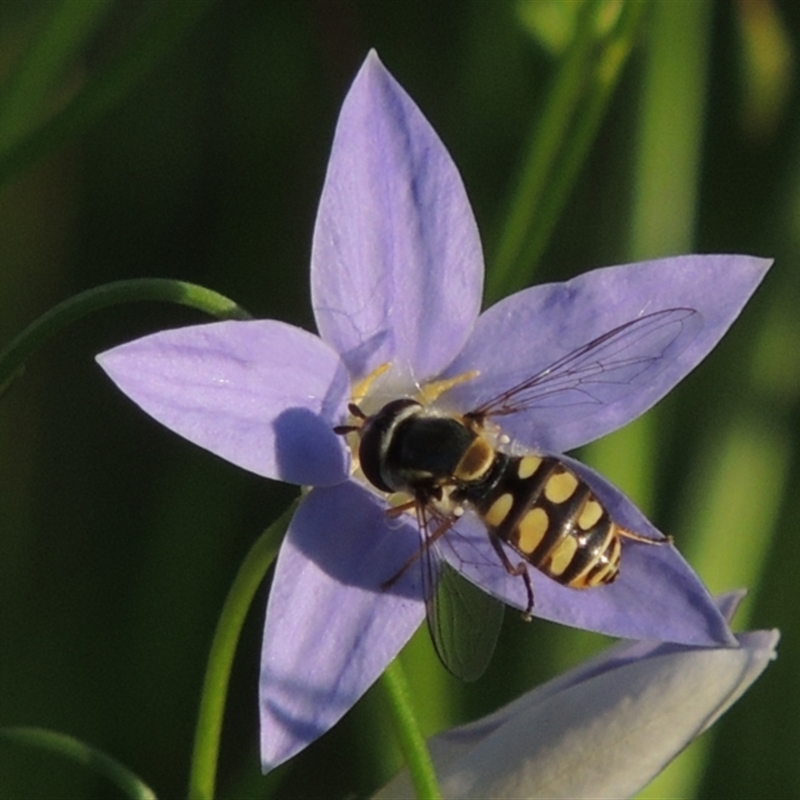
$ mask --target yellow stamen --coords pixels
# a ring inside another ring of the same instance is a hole
[[[351,397],[353,402],[357,404],[365,398],[374,381],[389,370],[391,366],[391,362],[385,362],[379,366],[371,373],[359,382],[354,385]]]
[[[476,378],[480,374],[478,370],[473,370],[461,374],[454,377],[433,382],[421,387],[418,394],[419,401],[425,405],[431,404],[438,399],[440,395],[460,384]]]

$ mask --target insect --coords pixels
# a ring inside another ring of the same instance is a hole
[[[389,401],[373,415],[366,415],[356,403],[349,406],[355,424],[336,427],[336,433],[359,432],[358,457],[365,478],[381,492],[405,495],[409,500],[387,510],[392,517],[413,510],[422,535],[420,550],[382,588],[389,588],[415,560],[421,563],[429,629],[439,657],[450,671],[467,680],[478,678],[488,664],[502,619],[503,605],[464,579],[440,556],[440,545],[458,533],[460,518],[472,513],[483,523],[500,566],[524,582],[528,603],[523,615],[529,619],[535,603],[529,565],[569,588],[588,589],[612,583],[619,573],[623,539],[653,545],[669,542],[646,537],[617,523],[583,478],[556,456],[515,448],[495,420],[535,408],[545,417],[548,409],[577,418],[614,403],[635,388],[644,386],[693,341],[702,324],[700,313],[688,308],[671,308],[640,316],[598,337],[463,414],[446,413],[420,399],[404,397]]]

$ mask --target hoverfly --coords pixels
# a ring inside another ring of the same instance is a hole
[[[456,675],[470,681],[482,675],[492,653],[502,619],[503,605],[467,580],[445,561],[440,548],[459,533],[459,519],[469,513],[481,520],[501,568],[524,582],[528,602],[523,615],[529,619],[535,603],[529,565],[569,588],[588,589],[609,584],[618,576],[623,539],[653,545],[670,541],[648,538],[617,523],[584,480],[558,457],[514,446],[494,419],[529,410],[566,409],[576,418],[613,403],[635,388],[643,387],[690,344],[702,326],[701,314],[689,308],[671,308],[642,315],[594,339],[465,413],[447,413],[416,398],[404,397],[389,401],[373,415],[366,415],[356,403],[349,406],[355,423],[336,427],[337,434],[359,433],[358,458],[365,477],[375,488],[390,495],[399,493],[411,499],[386,511],[392,517],[413,509],[422,535],[420,550],[382,588],[389,588],[415,560],[421,564],[428,625],[435,648],[443,664]],[[514,564],[509,550],[523,559]]]

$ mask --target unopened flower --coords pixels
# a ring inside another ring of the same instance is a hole
[[[418,569],[408,569],[387,590],[384,586],[420,548],[419,532],[412,515],[386,516],[386,499],[351,469],[351,452],[334,427],[345,424],[355,389],[385,367],[364,403],[415,395],[430,382],[478,372],[444,395],[449,406],[463,412],[619,325],[663,308],[693,308],[702,324],[688,346],[664,356],[651,380],[577,415],[574,406],[535,408],[502,421],[516,445],[560,454],[624,425],[654,404],[705,357],[732,323],[765,274],[769,261],[745,256],[689,256],[592,271],[565,283],[534,287],[507,298],[479,316],[483,278],[481,246],[472,212],[455,164],[417,107],[371,52],[354,82],[339,118],[314,232],[311,272],[312,298],[319,336],[278,321],[222,322],[157,333],[100,355],[99,362],[124,393],[165,426],[231,462],[263,476],[312,488],[300,503],[279,554],[267,612],[260,680],[262,761],[266,770],[278,765],[330,728],[361,696],[405,644],[426,615]],[[534,574],[536,615],[617,636],[704,645],[733,643],[731,633],[702,584],[673,547],[626,546],[620,579],[601,590],[576,591]],[[622,493],[590,469],[569,461],[621,526],[657,539],[660,535]],[[525,610],[527,602],[523,582],[501,570],[473,569],[467,577],[509,604]],[[459,535],[486,554],[477,563],[496,561],[484,528],[468,513],[457,525]]]
[[[739,648],[700,648],[654,642],[623,642],[481,720],[451,730],[432,738],[429,744],[443,798],[526,798],[633,797],[694,739],[704,732],[746,691],[776,655],[778,631],[758,631],[737,635]],[[376,795],[381,800],[415,797],[405,771]],[[741,596],[731,594],[720,602],[726,616],[732,614]]]

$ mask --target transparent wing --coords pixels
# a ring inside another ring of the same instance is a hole
[[[429,599],[427,620],[434,646],[442,662],[450,672],[465,681],[476,681],[484,672],[494,652],[504,615],[504,606],[497,600],[464,578],[446,562],[439,561],[439,580],[435,594]]]
[[[428,626],[434,647],[443,665],[455,676],[465,681],[476,681],[484,672],[493,654],[501,628],[504,611],[503,604],[463,577],[440,556],[437,541],[442,537],[459,535],[452,529],[455,519],[437,514],[419,505],[417,515],[424,537],[420,560]],[[431,532],[429,523],[434,520],[435,529]]]
[[[587,414],[599,404],[607,405],[621,398],[633,388],[644,385],[676,358],[696,337],[702,326],[702,314],[690,308],[669,308],[636,318],[602,335],[569,353],[546,368],[486,401],[467,415],[477,419],[513,414],[525,409],[573,406],[578,417],[583,406]]]

